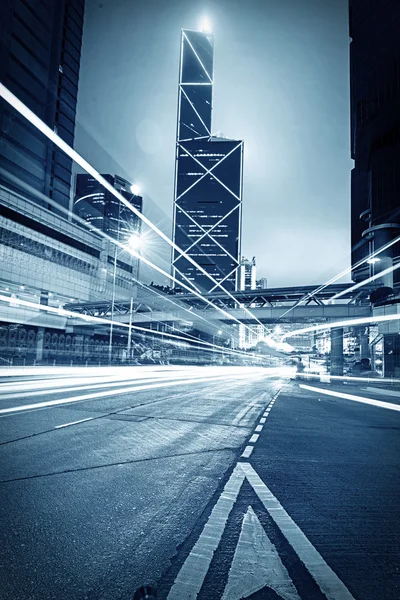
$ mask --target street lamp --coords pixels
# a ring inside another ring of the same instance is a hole
[[[213,337],[213,361],[215,361],[215,339],[216,337],[221,335],[222,334],[222,330],[218,330],[217,334],[214,334]]]
[[[135,233],[136,234],[132,234],[128,240],[127,246],[131,249],[137,251],[139,251],[139,254],[143,246],[143,240],[141,236],[139,234]]]
[[[111,316],[110,333],[108,353],[108,362],[111,366],[112,358],[113,334],[113,327],[115,304],[116,278],[117,270],[117,265],[118,243],[117,243],[114,249],[113,280],[111,310]],[[137,233],[133,233],[129,238],[127,242],[127,248],[131,247],[133,249],[138,250],[140,243],[140,237]],[[133,303],[133,299],[131,296],[130,309],[130,322],[128,340],[128,354],[130,350],[131,340],[131,327]],[[119,199],[118,206],[117,237],[117,242],[119,242],[120,237],[121,202]],[[133,196],[138,196],[140,193],[140,187],[136,184],[131,184],[130,189]]]

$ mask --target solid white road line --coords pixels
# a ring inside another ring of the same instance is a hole
[[[73,422],[56,426],[55,425],[55,429],[59,429],[85,422],[90,421],[94,419],[94,417],[89,417],[91,418],[87,418],[83,419]]]
[[[334,391],[330,390],[327,390],[306,385],[300,384],[299,387],[306,390],[312,391],[317,393],[345,399],[374,406],[378,407],[392,410],[396,411],[400,411],[400,405],[395,404],[387,402],[375,400],[368,398]]]
[[[214,507],[201,534],[181,568],[168,595],[167,600],[195,600],[200,591],[214,555],[219,545],[231,511],[238,497],[243,481],[247,479],[258,497],[301,561],[307,569],[328,600],[355,600],[347,588],[325,561],[301,530],[291,518],[248,462],[242,462],[237,464],[221,495]]]
[[[254,448],[254,446],[253,446],[247,445],[249,446],[246,446],[241,456],[241,457],[245,458],[249,458],[251,455]]]
[[[259,437],[259,434],[253,434],[250,439],[249,442],[249,443],[253,444],[256,443]]]
[[[235,502],[244,479],[244,474],[238,463],[235,468],[222,493],[213,509],[209,518],[200,536],[182,567],[167,597],[168,600],[195,600],[201,588],[214,554],[219,544],[229,516]]]
[[[239,463],[253,489],[264,505],[269,514],[279,528],[302,562],[314,579],[328,600],[354,600],[354,598],[347,588],[328,565],[323,558],[277,500],[249,463]]]

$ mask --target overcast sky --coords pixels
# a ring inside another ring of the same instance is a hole
[[[85,20],[79,88],[76,147],[101,172],[114,172],[140,184],[143,191],[146,213],[171,234],[180,29],[197,29],[205,15],[212,24],[215,40],[213,130],[245,142],[242,255],[257,258],[258,277],[267,277],[269,286],[320,284],[350,264],[350,197],[349,86],[347,0],[95,0],[86,0]]]

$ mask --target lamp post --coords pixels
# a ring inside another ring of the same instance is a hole
[[[114,318],[115,298],[116,277],[117,261],[117,257],[118,245],[116,244],[114,248],[113,280],[112,294],[111,309],[111,315],[110,334],[109,338],[108,359],[108,363],[110,366],[112,361],[113,331],[113,322]],[[117,233],[117,242],[119,242],[120,224],[121,203],[118,199],[118,210]]]
[[[222,333],[221,329],[220,331],[219,329],[216,335],[215,333],[213,336],[213,362],[215,362],[215,338],[220,336]]]
[[[114,247],[113,276],[112,297],[111,304],[111,317],[110,332],[108,352],[108,363],[110,366],[112,361],[113,339],[113,326],[115,307],[116,277],[117,269],[118,242]],[[129,237],[127,244],[127,249],[139,250],[141,242],[140,234],[134,233]],[[130,356],[131,338],[132,315],[133,303],[133,298],[131,298],[130,311],[130,319],[128,339],[128,357]],[[117,233],[117,242],[120,241],[120,229],[121,207],[121,202],[118,200],[118,210]],[[133,184],[129,187],[132,193],[132,197],[140,195],[140,189],[138,185]]]

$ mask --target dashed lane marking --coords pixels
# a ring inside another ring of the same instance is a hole
[[[254,448],[254,446],[247,445],[249,446],[246,446],[241,456],[243,458],[249,458],[251,455]]]
[[[266,422],[266,418],[264,417],[263,416],[260,420],[260,424],[265,424]]]
[[[55,426],[55,429],[59,429],[74,425],[89,421],[94,420],[95,417],[89,417],[91,418],[87,418],[61,425]]]
[[[253,444],[256,443],[259,437],[259,435],[257,434],[253,434],[250,439],[249,442],[249,443]]]
[[[255,429],[255,432],[261,432],[263,428],[263,425],[257,425]]]

